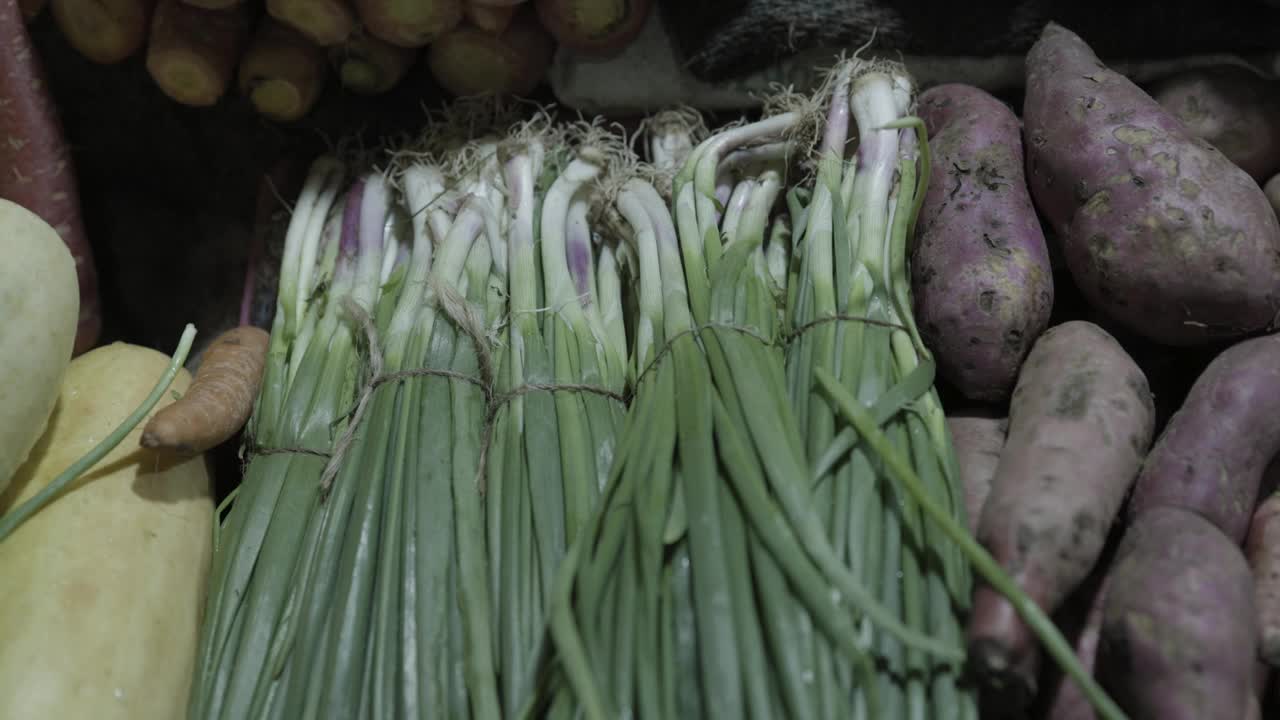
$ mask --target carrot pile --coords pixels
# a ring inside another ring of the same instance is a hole
[[[369,95],[385,93],[399,85],[415,63],[421,61],[443,90],[455,96],[486,94],[528,94],[541,82],[558,44],[584,55],[606,56],[617,52],[636,37],[650,11],[651,2],[601,3],[590,0],[425,0],[409,3],[392,0],[49,0],[50,12],[59,29],[78,52],[95,63],[114,64],[144,53],[149,73],[160,90],[176,102],[195,107],[211,106],[235,91],[264,116],[283,123],[302,119],[316,103],[328,82],[336,82],[351,93]],[[25,0],[18,5],[29,22],[44,10],[41,0]]]

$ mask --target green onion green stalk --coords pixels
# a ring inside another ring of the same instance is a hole
[[[610,173],[608,155],[593,145],[589,132],[578,142],[567,132],[560,144],[547,148],[548,137],[519,128],[502,150],[509,216],[507,237],[509,314],[501,358],[486,482],[490,572],[497,612],[492,624],[497,633],[503,707],[509,711],[528,706],[536,686],[539,661],[548,648],[546,626],[556,575],[567,549],[583,531],[606,484],[623,415],[622,399],[627,380],[626,335],[622,314],[622,287],[612,251],[605,249],[596,258],[590,211],[602,180]]]
[[[945,433],[936,433],[938,400],[932,385],[932,365],[913,342],[904,263],[892,263],[893,256],[903,255],[918,196],[916,147],[900,139],[904,132],[882,127],[904,117],[910,102],[909,82],[891,69],[861,68],[844,64],[835,75],[814,185],[803,208],[805,221],[795,248],[800,257],[799,291],[792,298],[787,317],[795,339],[788,349],[787,368],[792,400],[815,468],[810,485],[827,536],[840,558],[883,607],[910,631],[933,638],[953,654],[962,653],[961,620],[970,590],[967,568],[953,548],[925,526],[914,504],[883,471],[881,458],[860,444],[815,381],[815,372],[828,371],[865,405],[873,408],[887,435],[911,457],[933,496],[949,513],[962,513],[952,451]],[[884,716],[911,718],[977,717],[974,693],[961,682],[962,668],[878,628],[872,645],[877,658],[876,689]],[[818,675],[824,694],[841,702],[840,678],[849,672],[818,645],[814,646]],[[844,157],[852,120],[860,139],[854,159]]]

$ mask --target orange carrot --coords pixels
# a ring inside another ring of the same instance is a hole
[[[610,57],[622,51],[639,35],[651,11],[652,0],[534,0],[540,20],[560,45],[588,57]]]
[[[144,46],[155,0],[50,0],[50,8],[57,26],[73,48],[91,61],[102,64],[115,64],[132,56]]]
[[[239,69],[239,88],[260,114],[279,122],[292,122],[304,116],[311,110],[322,91],[327,70],[324,50],[297,31],[269,17],[262,20],[249,47],[241,59]]]
[[[388,43],[402,47],[415,48],[422,47],[457,25],[462,19],[462,0],[353,0],[358,14],[368,33]]]
[[[489,33],[472,25],[462,25],[438,39],[429,48],[429,66],[434,77],[446,91],[456,96],[492,94],[515,95],[529,94],[542,80],[554,54],[554,42],[527,5],[517,11],[509,26],[500,34]]]
[[[144,448],[167,448],[186,453],[202,453],[228,440],[244,426],[251,413],[260,388],[270,335],[258,327],[242,326],[224,332],[205,351],[192,382],[185,395],[153,416],[145,428],[140,441]]]
[[[468,22],[480,29],[495,34],[502,33],[510,24],[517,9],[516,5],[501,6],[478,4],[473,2],[465,5],[465,16]]]
[[[351,36],[342,46],[334,48],[330,51],[332,61],[337,68],[343,87],[358,94],[373,95],[384,93],[396,86],[405,76],[417,55],[417,50],[393,45],[368,34],[361,33]]]
[[[153,18],[146,62],[147,70],[164,93],[179,103],[190,106],[209,106],[215,104],[226,91],[234,75],[236,64],[248,34],[249,18],[243,7],[221,10],[205,10],[174,0],[161,0]]]
[[[346,0],[266,0],[266,8],[269,15],[301,32],[314,42],[322,46],[332,46],[344,42],[355,29],[356,17]]]

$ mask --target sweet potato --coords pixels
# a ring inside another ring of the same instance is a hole
[[[1260,661],[1255,661],[1254,667],[1252,692],[1248,701],[1245,720],[1264,720],[1263,707],[1266,700],[1270,677],[1270,666]]]
[[[1033,345],[1012,395],[1007,439],[979,523],[977,537],[1033,601],[1049,614],[1088,576],[1103,548],[1105,539],[1151,440],[1154,424],[1154,407],[1146,376],[1117,342],[1097,325],[1073,320],[1050,328]],[[1033,696],[1035,642],[1010,601],[985,583],[978,583],[967,632],[972,660],[993,684]]]
[[[1244,717],[1254,695],[1256,633],[1252,582],[1249,567],[1239,546],[1200,515],[1177,507],[1156,507],[1138,517],[1127,531],[1108,581],[1096,667],[1098,677],[1133,720],[1237,720]]]
[[[1153,447],[1142,468],[1128,509],[1133,518],[1158,506],[1176,506],[1201,514],[1238,544],[1245,539],[1266,466],[1280,450],[1280,333],[1239,342],[1221,353],[1203,371]]]
[[[1277,174],[1264,183],[1264,192],[1274,211],[1280,215],[1280,174]]]
[[[1226,64],[1185,71],[1169,77],[1151,86],[1151,96],[1181,121],[1192,134],[1207,141],[1258,182],[1264,181],[1280,169],[1280,81],[1241,65]]]
[[[1252,570],[1255,586],[1255,603],[1258,619],[1260,657],[1271,667],[1280,667],[1280,494],[1273,493],[1262,502],[1253,516],[1245,544],[1246,554]]]
[[[947,422],[960,470],[960,475],[965,494],[966,513],[971,531],[976,533],[982,509],[989,492],[992,478],[996,470],[1005,441],[1008,425],[1008,418],[977,414],[958,414],[947,417]]]
[[[1252,178],[1204,140],[1196,137],[1172,114],[1124,76],[1107,68],[1081,38],[1058,24],[1048,24],[1026,58],[1027,85],[1023,109],[1029,183],[1033,199],[1059,237],[1066,264],[1086,300],[1133,333],[1162,344],[1186,346],[1240,338],[1273,327],[1280,309],[1280,225],[1264,194]]]
[[[911,257],[912,285],[916,315],[927,345],[935,354],[940,374],[969,399],[990,402],[1006,400],[1017,379],[1018,369],[1034,341],[1048,325],[1054,289],[1046,240],[1027,189],[1019,120],[1006,105],[979,88],[960,84],[934,86],[919,96],[918,111],[927,127],[934,168],[921,210]]]
[[[27,209],[53,228],[71,253],[78,282],[79,315],[74,350],[78,356],[97,344],[102,326],[102,312],[94,253],[84,227],[80,204],[78,177],[57,109],[47,87],[43,65],[33,46],[15,0],[0,0],[0,197]],[[14,263],[15,258],[5,257],[3,262]],[[0,322],[7,322],[12,318],[0,316]]]

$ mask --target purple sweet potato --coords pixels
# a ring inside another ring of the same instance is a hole
[[[1273,494],[1261,502],[1253,516],[1245,545],[1246,554],[1252,570],[1255,586],[1255,604],[1258,619],[1260,656],[1269,666],[1280,667],[1280,494]]]
[[[1266,694],[1270,676],[1270,666],[1260,661],[1254,661],[1253,691],[1249,699],[1245,720],[1263,720],[1263,711],[1262,707],[1266,700]]]
[[[1256,636],[1253,584],[1248,564],[1239,546],[1199,514],[1174,507],[1157,507],[1138,517],[1126,532],[1109,578],[1096,664],[1097,677],[1133,720],[1240,720],[1256,700],[1254,687]]]
[[[1105,576],[1092,598],[1086,619],[1073,644],[1077,657],[1084,668],[1092,673],[1095,667],[1103,616],[1107,580]],[[1097,720],[1097,714],[1077,684],[1064,677],[1054,690],[1043,715],[1044,720]],[[1260,660],[1253,663],[1252,694],[1248,701],[1249,707],[1244,720],[1262,720],[1261,705],[1264,700],[1271,667]]]
[[[1006,400],[1016,381],[1019,368],[1033,342],[1047,327],[1055,293],[1046,241],[1026,185],[1020,121],[1009,107],[979,88],[960,84],[947,84],[931,88],[919,96],[918,111],[927,127],[934,168],[921,210],[911,260],[915,313],[926,343],[933,351],[941,374],[969,399],[990,402]]]
[[[1280,173],[1266,181],[1264,185],[1264,192],[1274,211],[1280,215]]]
[[[976,533],[980,516],[1004,445],[1008,426],[1008,418],[977,414],[948,416],[947,422],[960,471],[960,478],[965,494],[966,514],[971,531]]]
[[[1191,133],[1207,141],[1258,182],[1262,182],[1280,170],[1280,81],[1242,65],[1225,64],[1185,71],[1171,76],[1153,85],[1150,90],[1153,98],[1183,122]]]
[[[1178,411],[1173,415],[1145,461],[1128,508],[1133,518],[1155,507],[1176,506],[1201,514],[1239,545],[1244,540],[1268,463],[1280,450],[1280,333],[1242,341],[1219,354],[1198,377]]]
[[[1192,134],[1181,121],[1124,76],[1107,68],[1079,36],[1050,22],[1026,58],[1027,81],[1023,110],[1029,184],[1033,199],[1058,236],[1067,267],[1085,299],[1129,331],[1163,345],[1186,346],[1239,338],[1274,327],[1280,308],[1280,223],[1258,184],[1210,144]]]
[[[1035,603],[1052,614],[1091,572],[1152,438],[1155,410],[1146,377],[1116,340],[1096,325],[1083,321],[1072,321],[1050,328],[1035,342],[1022,369],[1011,400],[1008,435],[979,523],[977,538]],[[1007,688],[1012,696],[1034,696],[1036,643],[1009,600],[987,584],[977,583],[968,628],[970,656],[992,685]]]

